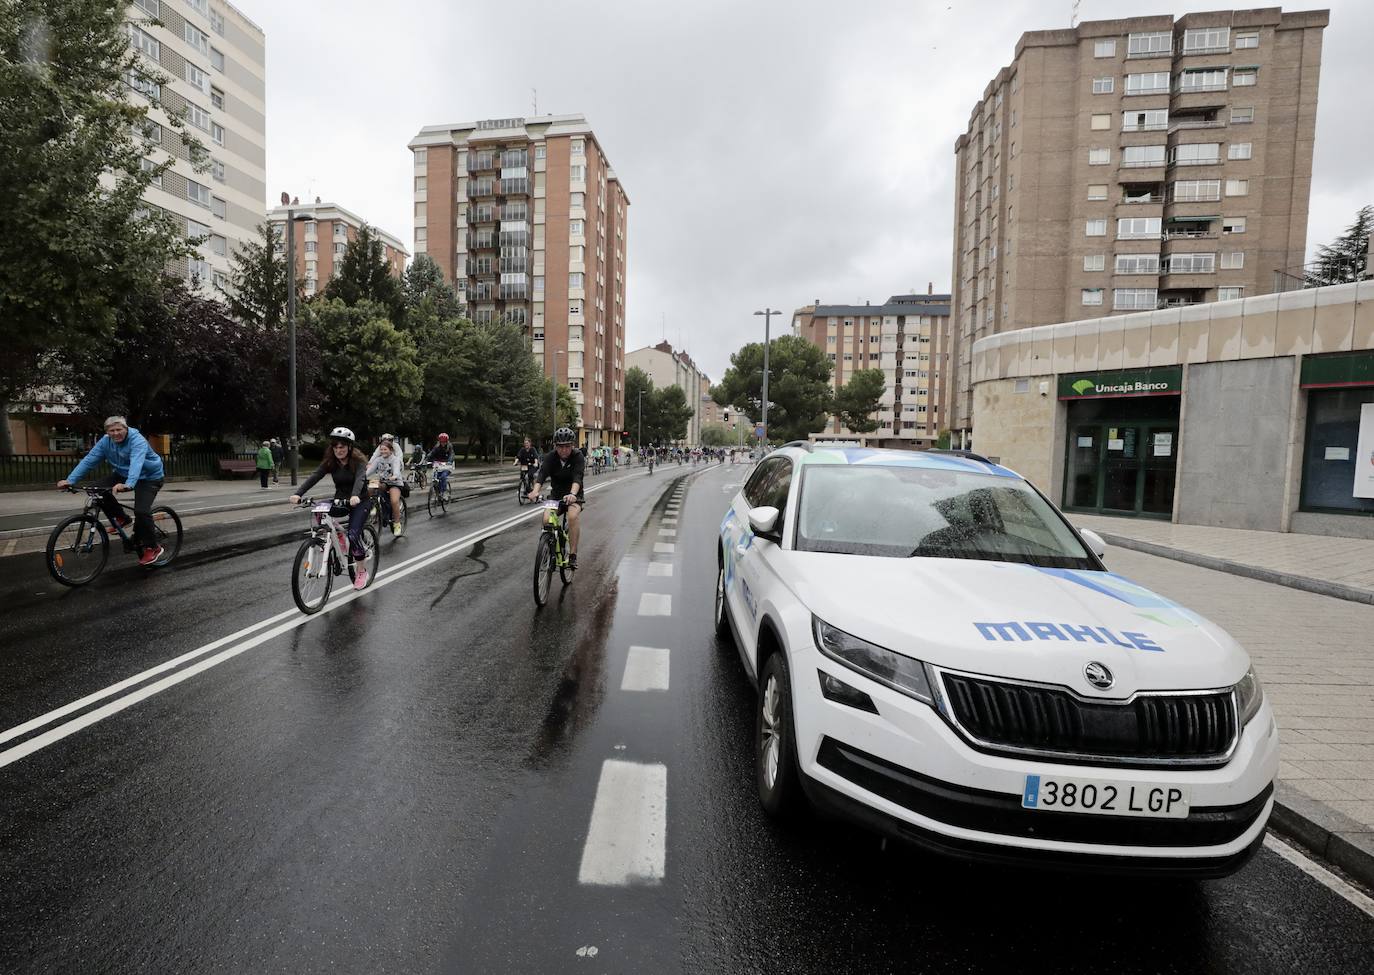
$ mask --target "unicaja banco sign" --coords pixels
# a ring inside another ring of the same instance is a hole
[[[1121,370],[1082,374],[1063,375],[1058,378],[1058,399],[1065,400],[1095,398],[1177,395],[1181,395],[1182,373],[1181,365],[1130,370]]]

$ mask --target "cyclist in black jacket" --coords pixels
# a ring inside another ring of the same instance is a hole
[[[354,435],[351,429],[339,425],[331,431],[329,452],[315,472],[300,485],[298,493],[291,495],[291,504],[298,504],[305,493],[326,477],[331,477],[335,501],[352,507],[348,519],[348,537],[351,557],[358,563],[355,573],[354,588],[361,590],[367,585],[367,572],[363,562],[367,555],[360,536],[369,511],[366,481],[367,456],[356,448]]]
[[[585,503],[583,484],[585,476],[585,457],[574,445],[575,435],[570,428],[562,427],[554,435],[554,449],[546,455],[535,477],[535,483],[529,494],[530,500],[537,500],[545,480],[550,483],[553,497],[561,499],[560,510],[567,511],[569,534],[569,563],[575,569],[577,564],[577,549],[580,532],[580,512]]]
[[[521,484],[523,489],[529,482],[527,478],[532,476],[533,470],[540,462],[540,455],[529,437],[525,437],[521,448],[517,451],[515,463],[521,470]]]

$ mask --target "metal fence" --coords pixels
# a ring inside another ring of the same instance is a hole
[[[0,456],[0,488],[41,487],[50,486],[67,476],[83,454],[53,454],[47,455],[17,454],[9,456]],[[195,478],[209,479],[222,476],[217,461],[229,459],[254,460],[256,453],[227,453],[188,452],[163,456],[164,471],[168,478],[188,479]],[[112,472],[108,465],[102,463],[84,479],[92,481]]]

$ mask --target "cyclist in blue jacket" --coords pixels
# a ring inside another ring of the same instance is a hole
[[[109,489],[116,493],[133,491],[135,500],[134,537],[141,565],[150,565],[163,556],[163,548],[156,541],[151,510],[156,496],[164,483],[164,467],[161,459],[137,429],[129,427],[125,417],[116,415],[105,419],[105,434],[57,487],[64,488],[77,484],[84,475],[104,460],[116,471],[95,482],[94,486]],[[100,505],[107,515],[122,526],[128,524],[128,518],[122,505],[110,493],[100,497]]]

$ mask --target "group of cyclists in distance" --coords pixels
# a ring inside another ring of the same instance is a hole
[[[551,449],[541,453],[527,436],[513,461],[521,473],[521,492],[535,502],[547,482],[567,519],[569,566],[576,568],[581,512],[585,505],[584,483],[589,469],[594,474],[635,463],[652,471],[656,463],[736,463],[749,456],[745,448],[662,446],[652,444],[638,448],[602,446],[578,447],[574,430],[563,426],[555,432]],[[290,504],[299,505],[312,487],[328,478],[337,505],[348,510],[347,536],[350,554],[359,567],[352,583],[357,590],[365,589],[368,580],[361,532],[376,501],[389,513],[392,535],[403,533],[402,499],[410,495],[403,447],[391,433],[381,435],[370,457],[360,449],[353,429],[342,425],[332,428],[322,461],[290,497]],[[166,478],[162,459],[143,435],[122,416],[110,416],[104,423],[105,434],[56,487],[70,489],[104,460],[114,471],[92,485],[104,490],[99,503],[109,517],[123,527],[131,520],[114,494],[134,493],[133,537],[140,565],[150,566],[164,555],[153,528],[153,503]],[[432,449],[415,448],[409,466],[432,465],[437,491],[447,492],[456,453],[447,433],[440,433]]]

